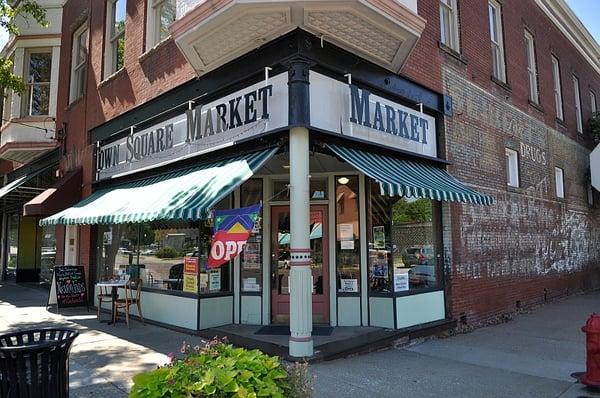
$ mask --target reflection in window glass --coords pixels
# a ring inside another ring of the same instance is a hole
[[[53,270],[55,264],[56,252],[56,227],[53,225],[47,225],[42,227],[41,261],[40,274],[40,280],[46,282],[51,283]]]
[[[249,238],[245,246],[241,256],[241,276],[242,280],[241,287],[242,292],[261,292],[262,290],[262,229],[262,213],[261,213]],[[241,186],[241,207],[254,205],[262,201],[262,192],[263,190],[262,179],[250,179]]]
[[[313,200],[323,200],[327,199],[327,178],[311,178],[310,183],[310,198]],[[273,197],[270,199],[273,201],[289,201],[289,188],[288,190],[289,180],[274,180],[273,183]]]
[[[50,86],[52,55],[50,52],[42,52],[40,53],[29,53],[29,60],[27,82],[27,89],[25,105],[24,116],[49,115]]]
[[[139,229],[139,225],[135,224],[122,224],[120,225],[102,225],[98,227],[98,258],[100,266],[98,268],[98,277],[101,278],[119,276],[123,278],[129,268],[131,271],[131,266],[139,264],[139,248],[138,243]]]
[[[8,233],[7,240],[7,246],[8,250],[7,257],[7,271],[8,275],[14,275],[16,270],[17,264],[18,247],[19,225],[20,218],[19,213],[13,213],[8,216],[8,224],[7,229]]]
[[[371,291],[380,292],[388,292],[417,291],[421,289],[439,286],[441,279],[436,259],[435,230],[433,211],[434,206],[432,201],[428,199],[421,199],[380,196],[379,185],[371,180],[370,189],[370,202],[368,212],[369,259],[369,283]]]
[[[336,192],[335,196],[336,204],[336,249],[337,271],[337,288],[339,292],[354,293],[358,293],[360,284],[360,252],[359,223],[359,182],[357,176],[342,176],[336,178]]]

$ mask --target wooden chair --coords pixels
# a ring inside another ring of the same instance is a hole
[[[99,287],[99,294],[97,294],[98,303],[97,312],[97,318],[100,319],[100,310],[103,302],[111,302],[111,306],[113,300],[112,293],[112,289],[108,287]],[[100,277],[99,281],[108,281],[113,280],[118,278],[113,275],[108,276]]]
[[[141,300],[142,280],[139,278],[130,278],[127,282],[125,286],[125,293],[124,298],[120,298],[116,300],[113,304],[115,307],[113,313],[114,313],[113,322],[113,326],[115,325],[119,307],[125,309],[126,323],[129,329],[129,307],[133,305],[137,305],[139,317],[144,324],[141,307]]]

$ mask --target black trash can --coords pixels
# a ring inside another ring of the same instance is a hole
[[[77,330],[57,328],[43,328],[45,329],[26,330],[0,336],[0,397],[5,398],[69,398],[69,369],[68,358],[72,343],[79,334]]]

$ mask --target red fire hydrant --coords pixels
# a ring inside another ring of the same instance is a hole
[[[586,348],[587,352],[586,367],[586,373],[580,377],[579,381],[588,386],[596,388],[600,388],[600,315],[593,313],[588,319],[585,326],[582,327],[582,331],[586,334]]]

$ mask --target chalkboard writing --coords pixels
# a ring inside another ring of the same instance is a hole
[[[83,266],[54,266],[53,285],[50,294],[48,304],[57,304],[57,307],[87,306],[87,291],[85,281],[85,272]]]

